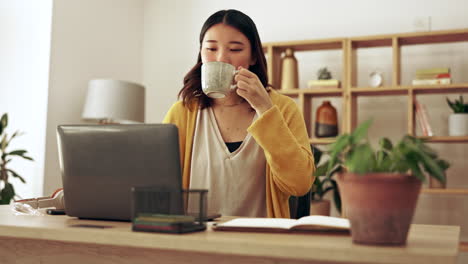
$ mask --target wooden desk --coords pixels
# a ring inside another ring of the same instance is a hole
[[[458,226],[412,225],[407,245],[403,247],[383,247],[356,245],[351,242],[350,235],[344,234],[303,233],[299,234],[257,233],[246,233],[213,231],[209,227],[207,231],[181,235],[133,232],[130,229],[130,223],[122,222],[80,220],[65,216],[15,216],[9,206],[0,206],[0,263],[62,263],[66,264],[79,263],[228,263],[378,263],[440,263],[447,264],[456,262],[460,231]],[[109,228],[76,227],[76,225],[93,225]]]

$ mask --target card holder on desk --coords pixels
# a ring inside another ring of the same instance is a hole
[[[132,190],[132,231],[172,233],[184,233],[198,231],[206,230],[206,198],[207,190],[175,190],[158,187],[134,187]],[[190,202],[191,214],[186,213]]]

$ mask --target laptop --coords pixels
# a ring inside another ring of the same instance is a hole
[[[59,160],[63,183],[65,202],[65,211],[67,215],[85,219],[119,220],[128,221],[132,219],[132,188],[145,187],[154,187],[180,194],[182,187],[182,179],[180,165],[178,137],[177,127],[171,124],[135,124],[130,125],[60,125],[57,129]],[[183,206],[182,195],[170,196],[170,207],[163,213],[172,214],[183,214]]]

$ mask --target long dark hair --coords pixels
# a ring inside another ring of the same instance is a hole
[[[199,39],[200,47],[197,62],[188,73],[184,76],[184,85],[177,96],[183,100],[183,104],[190,107],[195,100],[199,100],[201,109],[211,106],[212,102],[210,98],[203,93],[201,86],[201,67],[202,63],[201,58],[201,50],[202,42],[206,32],[213,26],[220,23],[234,27],[247,37],[251,45],[252,58],[255,62],[255,64],[250,66],[248,69],[257,75],[264,87],[267,87],[268,83],[266,60],[259,35],[255,24],[251,18],[245,14],[237,10],[230,9],[228,10],[222,10],[215,13],[206,20],[201,30]]]

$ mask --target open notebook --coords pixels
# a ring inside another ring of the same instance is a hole
[[[306,216],[299,219],[273,218],[237,218],[226,222],[213,225],[213,229],[219,231],[259,231],[268,232],[272,231],[280,232],[297,231],[295,230],[306,231],[348,231],[350,228],[349,220],[344,218],[332,217],[315,215],[313,216]]]

